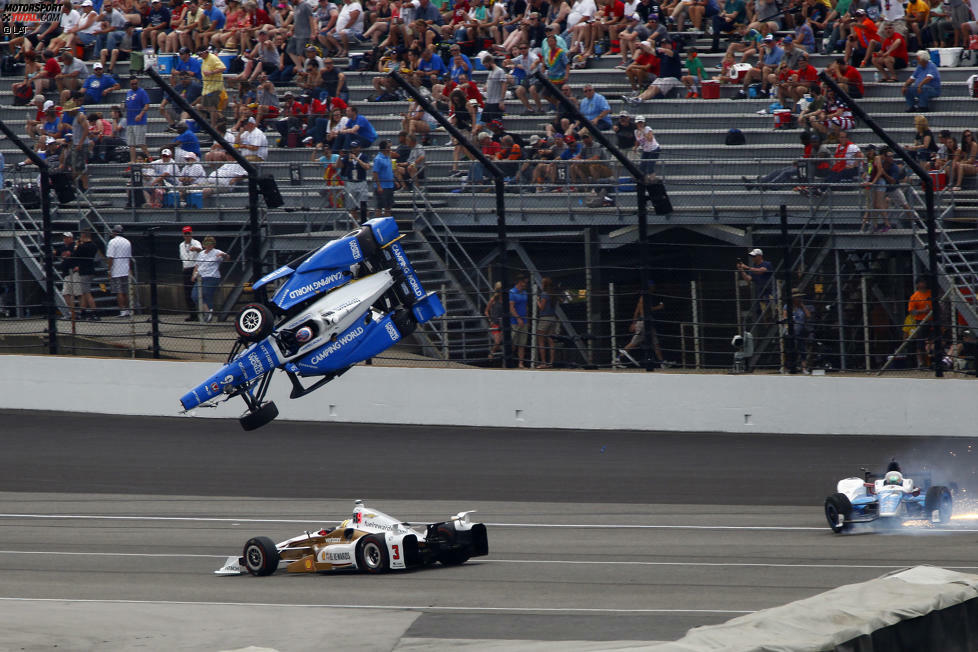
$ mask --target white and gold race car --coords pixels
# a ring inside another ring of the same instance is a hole
[[[424,566],[439,562],[444,565],[460,565],[470,558],[489,554],[485,524],[472,522],[468,516],[473,512],[461,512],[447,521],[427,524],[409,524],[366,506],[358,499],[351,517],[332,529],[324,528],[314,532],[307,532],[277,544],[265,536],[254,537],[246,542],[241,556],[230,556],[215,575],[239,575],[247,573],[257,576],[272,575],[284,561],[286,572],[303,572],[310,573],[343,570],[359,570],[374,574],[384,573],[390,570]]]

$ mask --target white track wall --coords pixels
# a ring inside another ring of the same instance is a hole
[[[973,379],[931,379],[632,373],[402,368],[360,366],[305,398],[288,400],[289,382],[284,375],[274,378],[269,396],[279,405],[280,418],[289,420],[519,427],[780,433],[873,434],[973,436],[978,429],[978,383]],[[89,412],[133,415],[178,416],[180,396],[214,372],[218,365],[207,363],[10,355],[0,357],[0,408]],[[245,406],[237,398],[214,409],[196,409],[196,417],[238,417]]]

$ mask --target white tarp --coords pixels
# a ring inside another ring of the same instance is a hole
[[[696,652],[719,651],[729,652],[768,651],[799,652],[830,650],[848,641],[900,622],[959,604],[978,597],[978,575],[956,572],[930,566],[919,566],[886,575],[863,583],[846,585],[806,599],[742,616],[722,624],[691,629],[684,638],[674,642],[650,647],[654,652]]]

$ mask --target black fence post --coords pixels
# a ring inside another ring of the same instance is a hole
[[[942,359],[943,355],[943,339],[941,331],[941,309],[939,299],[939,285],[937,252],[936,219],[934,204],[934,183],[931,177],[913,157],[882,128],[828,75],[824,71],[818,75],[820,80],[831,88],[837,96],[850,108],[854,115],[865,123],[888,146],[899,156],[922,182],[925,193],[926,221],[928,249],[928,281],[932,295],[932,310],[931,317],[934,330],[934,347],[933,364],[936,378],[943,377]]]
[[[148,248],[149,252],[150,290],[150,306],[151,324],[152,352],[153,358],[160,359],[160,339],[158,295],[157,262],[155,236],[160,227],[150,227],[147,231]]]
[[[793,374],[797,373],[798,343],[795,333],[794,324],[793,289],[792,277],[793,267],[792,252],[788,234],[787,206],[783,204],[780,207],[780,231],[782,242],[782,262],[783,286],[782,305],[786,307],[785,332],[783,337],[786,367],[789,373]],[[774,305],[775,323],[779,321],[779,311],[783,308]]]
[[[651,297],[648,291],[649,285],[650,249],[648,239],[648,217],[647,210],[648,198],[647,187],[643,180],[637,183],[639,256],[640,272],[640,295],[642,303],[643,335],[643,348],[645,352],[643,363],[645,371],[653,371],[655,367],[652,339]]]

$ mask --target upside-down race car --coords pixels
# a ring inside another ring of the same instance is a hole
[[[891,460],[883,477],[878,477],[865,469],[863,479],[855,476],[838,481],[836,493],[827,497],[824,504],[826,518],[833,532],[840,533],[850,528],[853,523],[866,523],[876,521],[886,524],[899,524],[906,520],[924,520],[946,523],[951,519],[953,505],[951,493],[947,487],[931,484],[930,474],[926,472],[915,474],[916,480],[904,476],[898,463]]]
[[[256,576],[270,575],[278,569],[280,561],[288,562],[286,572],[318,572],[340,570],[361,570],[375,575],[393,569],[403,569],[428,565],[439,562],[447,566],[465,563],[469,558],[488,554],[487,532],[484,524],[470,522],[469,512],[461,512],[448,521],[414,526],[366,506],[358,499],[351,517],[334,528],[308,532],[277,544],[267,537],[255,537],[246,542],[241,556],[230,556],[215,575],[239,575],[248,572]]]
[[[401,237],[393,217],[369,220],[359,229],[306,254],[256,281],[253,286],[256,290],[274,281],[284,281],[267,304],[249,303],[238,314],[235,325],[238,336],[225,366],[180,399],[184,411],[240,396],[249,408],[239,421],[245,430],[252,430],[270,422],[279,414],[274,402],[264,402],[273,372],[282,368],[294,386],[289,398],[302,397],[347,371],[353,365],[377,355],[412,333],[417,326],[445,313],[437,294],[426,293],[398,241]],[[297,377],[324,376],[307,388]]]

